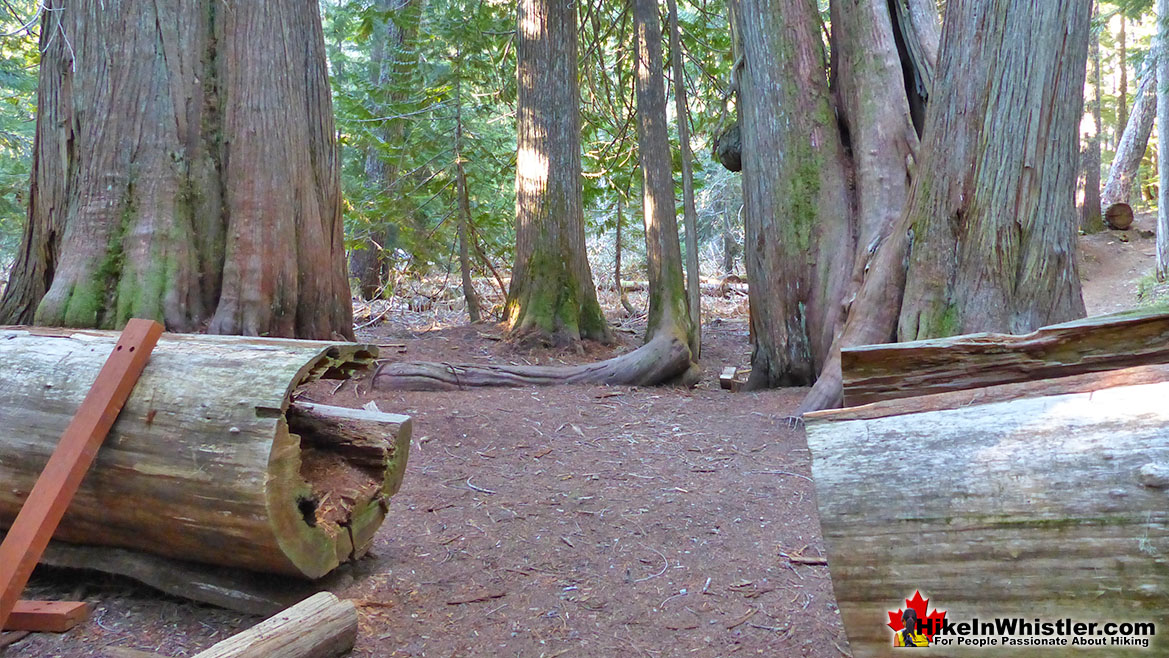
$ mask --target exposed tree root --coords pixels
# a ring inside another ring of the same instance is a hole
[[[576,366],[503,366],[418,362],[383,364],[374,374],[373,387],[384,390],[449,391],[480,387],[515,387],[575,384],[591,384],[644,386],[671,383],[691,385],[697,382],[699,373],[697,365],[691,362],[691,352],[684,339],[663,332],[636,350],[601,362]]]

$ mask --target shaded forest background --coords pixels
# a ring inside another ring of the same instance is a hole
[[[494,282],[513,263],[515,239],[516,79],[515,3],[485,0],[321,0],[342,163],[343,209],[347,244],[352,258],[363,259],[377,249],[390,266],[376,295],[390,296],[402,280],[433,273],[458,279],[456,161],[463,160],[470,208],[471,262],[475,275]],[[621,218],[623,269],[626,279],[645,279],[632,68],[632,16],[627,4],[595,1],[579,5],[579,55],[585,219],[594,278],[599,286],[612,285],[617,225]],[[730,94],[733,58],[725,1],[680,2],[678,8],[691,140],[694,151],[699,254],[703,275],[742,274],[743,216],[740,178],[711,159],[712,141],[735,120],[734,96]],[[0,277],[10,268],[26,213],[31,150],[35,125],[39,19],[35,0],[6,0],[0,11],[0,189]],[[1100,49],[1101,180],[1106,179],[1157,30],[1150,1],[1102,2],[1093,27]],[[1155,129],[1140,168],[1131,204],[1139,212],[1157,207],[1157,133]],[[681,190],[676,112],[671,102],[668,112],[675,175]],[[1089,104],[1080,131],[1086,148],[1096,130]],[[678,83],[666,65],[667,94]],[[1085,92],[1089,101],[1096,94],[1090,74]],[[498,319],[503,310],[498,304],[484,309]],[[827,2],[820,2],[823,18],[829,20]]]

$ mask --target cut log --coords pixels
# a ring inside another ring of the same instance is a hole
[[[481,387],[514,387],[579,384],[643,386],[674,382],[688,385],[697,381],[698,373],[691,366],[689,348],[683,340],[663,332],[649,342],[629,353],[600,362],[576,366],[506,366],[418,362],[386,363],[379,367],[373,379],[373,387],[386,390],[450,391]]]
[[[349,653],[355,644],[358,621],[355,607],[351,601],[341,601],[331,593],[321,592],[246,631],[225,640],[202,652],[196,654],[194,658],[331,658]]]
[[[276,339],[166,334],[162,339],[54,537],[72,543],[125,547],[178,559],[314,578],[364,554],[401,480],[407,457],[410,424],[404,417],[332,409],[292,402],[296,387],[319,378],[345,378],[375,361],[375,346]],[[117,333],[0,327],[0,362],[5,363],[0,395],[0,521],[0,528],[10,524],[114,341]]]
[[[882,400],[910,397],[1015,382],[1029,381],[1150,364],[1169,363],[1169,313],[1128,313],[1090,318],[1042,328],[1026,335],[978,334],[904,343],[864,346],[842,350],[845,405],[854,406]]]
[[[1116,203],[1107,207],[1104,212],[1104,217],[1105,221],[1110,228],[1120,230],[1126,230],[1130,228],[1134,221],[1134,213],[1132,208],[1126,203]]]
[[[1096,389],[1064,394],[1065,380],[1049,380],[1056,389],[1036,392],[1041,397],[1018,398],[1025,385],[1019,384],[875,404],[865,409],[822,412],[805,416],[817,501],[839,610],[855,657],[888,656],[893,632],[884,623],[918,591],[953,622],[1007,618],[1090,621],[1151,621],[1162,627],[1169,619],[1169,515],[1165,503],[1169,477],[1169,381],[1110,387],[1109,375],[1124,383],[1165,377],[1169,367],[1157,366],[1142,370],[1076,376],[1082,386],[1095,377]],[[990,648],[995,656],[1031,656],[1035,648]],[[988,649],[948,646],[945,655],[986,655]],[[1151,639],[1153,655],[1166,653],[1166,641],[1161,632]],[[1110,645],[1100,649],[1106,656],[1125,651]],[[905,405],[931,399],[916,412]]]

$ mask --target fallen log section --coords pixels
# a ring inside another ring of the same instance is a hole
[[[296,387],[319,378],[344,378],[371,365],[378,354],[374,346],[276,339],[165,334],[55,534],[56,541],[122,547],[179,559],[315,579],[364,554],[388,509],[388,500],[400,485],[408,453],[410,422],[408,417],[293,401]],[[113,344],[117,333],[29,328],[0,328],[0,483],[0,528],[10,525]]]
[[[1169,399],[1169,365],[1160,364],[876,402],[858,407],[804,415],[821,522],[836,597],[854,657],[888,655],[893,633],[885,624],[918,591],[953,622],[1006,618],[1169,623]],[[1034,647],[973,648],[950,645],[944,655],[1031,656]],[[1092,648],[1103,655],[1126,654],[1133,649],[1109,644]],[[1150,639],[1153,654],[1165,653],[1167,644],[1162,632]]]
[[[843,385],[845,406],[855,406],[875,401],[909,397],[1009,383],[1044,379],[1158,363],[1169,363],[1169,313],[1129,313],[1110,316],[1102,316],[1041,328],[1027,335],[979,334],[903,343],[862,346],[842,350]]]

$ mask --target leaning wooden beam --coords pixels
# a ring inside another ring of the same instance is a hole
[[[99,355],[98,372],[84,389],[79,404],[69,411],[69,422],[54,444],[46,464],[35,475],[33,488],[18,512],[0,546],[0,628],[18,630],[38,630],[9,623],[9,614],[13,612],[27,582],[92,464],[109,431],[138,381],[163,330],[162,324],[149,320],[132,318],[107,352]]]
[[[1096,317],[1043,328],[1026,335],[978,334],[896,344],[876,345],[848,348],[842,351],[845,406],[1016,382],[1036,380],[1143,365],[1169,362],[1169,313],[1134,313]]]
[[[883,623],[918,590],[953,621],[1009,617],[1169,623],[1169,507],[1165,506],[1169,482],[1169,366],[1155,367],[1081,376],[1065,389],[1038,389],[1036,398],[1019,397],[1024,385],[1011,385],[874,404],[861,408],[811,414],[805,417],[818,503],[836,597],[854,656],[887,656],[893,634]],[[993,655],[1034,655],[1035,648],[996,648]],[[984,655],[988,649],[946,648],[946,655]],[[1152,653],[1165,653],[1167,641],[1158,632]],[[1085,390],[1089,378],[1096,378],[1096,387]]]
[[[344,378],[372,364],[377,355],[375,346],[276,339],[166,334],[162,339],[54,538],[81,544],[119,546],[179,559],[315,578],[363,554],[388,509],[388,499],[400,484],[407,457],[410,423],[398,415],[362,415],[363,439],[355,440],[350,412],[302,405],[292,400],[296,387],[319,378]],[[0,527],[11,522],[114,341],[114,333],[0,327],[0,362],[4,363],[4,385],[0,387],[0,503]],[[302,418],[316,415],[318,421],[300,425]]]
[[[196,654],[195,658],[269,658],[277,656],[281,658],[330,658],[351,652],[356,639],[358,619],[355,607],[351,601],[342,601],[329,592],[321,592],[246,631],[225,640],[202,652]]]

